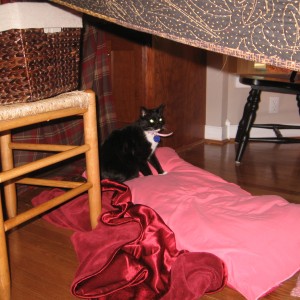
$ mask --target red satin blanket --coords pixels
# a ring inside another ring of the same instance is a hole
[[[225,285],[227,278],[226,270],[222,261],[215,255],[203,252],[177,251],[174,233],[165,224],[159,215],[152,209],[143,205],[134,205],[131,201],[131,193],[128,186],[107,180],[102,181],[103,203],[103,213],[95,230],[90,229],[88,213],[87,195],[85,194],[53,211],[45,216],[48,221],[57,225],[75,230],[71,239],[78,257],[79,265],[71,289],[72,293],[77,297],[89,299],[136,299],[190,300],[199,298],[205,293],[215,292]],[[37,205],[56,195],[62,194],[62,190],[55,189],[43,192],[33,200],[33,204]]]

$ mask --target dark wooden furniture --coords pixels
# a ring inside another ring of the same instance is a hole
[[[174,132],[173,136],[162,139],[162,144],[176,149],[196,144],[204,141],[206,82],[206,55],[204,50],[181,44],[175,42],[110,24],[103,24],[98,26],[105,32],[111,59],[112,90],[118,123],[122,126],[126,125],[136,120],[140,113],[140,106],[152,108],[165,103],[166,130]]]
[[[259,105],[261,92],[265,91],[278,93],[291,94],[296,95],[296,99],[300,115],[300,81],[296,80],[296,72],[292,72],[290,76],[284,74],[264,75],[241,75],[239,81],[243,84],[251,86],[251,89],[244,108],[243,116],[239,123],[238,129],[235,140],[237,144],[236,163],[240,163],[248,142],[247,141],[285,143],[300,143],[300,139],[294,138],[283,137],[280,131],[282,129],[300,129],[300,126],[285,125],[279,124],[254,124]],[[275,133],[276,137],[266,137],[260,138],[254,137],[250,137],[250,132],[253,127],[259,128],[272,129]]]

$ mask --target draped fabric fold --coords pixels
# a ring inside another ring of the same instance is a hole
[[[79,263],[71,289],[72,293],[77,297],[89,299],[137,299],[189,300],[197,299],[206,293],[218,291],[226,284],[227,276],[226,269],[223,262],[215,255],[203,252],[178,251],[174,234],[157,213],[149,207],[142,205],[134,205],[131,201],[131,192],[126,185],[103,179],[102,183],[103,203],[103,213],[99,219],[98,226],[93,230],[89,229],[87,196],[83,195],[46,215],[45,219],[54,224],[75,230],[71,238],[73,245],[78,257]],[[44,191],[33,200],[34,205],[38,205],[54,195],[58,195],[63,192],[58,189]]]

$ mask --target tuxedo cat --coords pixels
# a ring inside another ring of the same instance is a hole
[[[160,139],[158,132],[162,130],[165,123],[163,113],[164,109],[164,105],[160,105],[159,107],[152,109],[141,107],[139,119],[132,124],[122,129],[114,130],[103,143],[100,150],[101,179],[107,178],[115,181],[122,182],[139,176],[139,171],[145,176],[152,175],[148,162],[156,169],[159,174],[165,174],[155,154],[155,151]]]

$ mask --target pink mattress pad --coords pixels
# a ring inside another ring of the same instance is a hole
[[[137,204],[143,204],[151,207],[160,215],[168,226],[174,231],[178,249],[184,249],[194,252],[200,251],[213,253],[222,259],[226,264],[228,271],[228,284],[250,300],[257,299],[270,291],[297,272],[300,268],[300,235],[298,231],[300,227],[300,205],[290,203],[279,196],[271,195],[253,196],[235,184],[228,182],[217,176],[190,164],[179,157],[172,148],[162,147],[157,150],[157,156],[167,174],[163,175],[144,176],[125,182],[131,189],[133,202]]]

